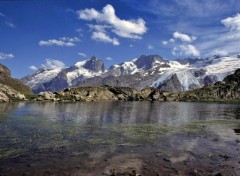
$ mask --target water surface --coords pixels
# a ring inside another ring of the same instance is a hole
[[[240,160],[240,105],[209,103],[156,102],[90,102],[68,103],[41,102],[27,103],[23,102],[0,104],[0,175],[109,175],[114,171],[121,172],[130,168],[136,169],[137,173],[145,175],[183,175],[200,174],[204,175],[222,173],[240,174],[239,164]]]

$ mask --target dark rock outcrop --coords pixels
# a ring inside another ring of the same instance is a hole
[[[197,100],[206,101],[240,101],[240,69],[237,69],[234,74],[228,75],[230,76],[225,77],[223,81],[219,81],[214,84],[208,84],[203,87],[204,88],[197,89],[190,91],[186,92],[182,100],[187,100],[187,96],[192,95],[193,95],[199,99]],[[188,100],[192,100],[191,98]]]
[[[91,60],[90,58],[84,65],[83,68],[96,72],[100,72],[99,71],[103,72],[105,71],[105,67],[103,61],[100,60],[94,56],[92,58],[91,56]]]

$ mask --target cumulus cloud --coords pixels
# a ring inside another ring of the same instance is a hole
[[[129,47],[131,47],[131,48],[135,46],[132,44],[130,44]]]
[[[168,40],[161,41],[163,45],[167,45],[172,44],[170,45],[172,48],[172,54],[175,56],[200,56],[200,52],[194,45],[190,44],[188,43],[190,43],[197,39],[195,36],[190,36],[186,34],[175,31],[172,35],[173,37]]]
[[[117,40],[119,39],[114,38],[110,38],[106,33],[98,31],[94,32],[93,32],[91,37],[93,40],[100,41],[108,43],[112,43],[114,45],[120,45],[119,41]]]
[[[112,61],[114,59],[110,57],[106,57],[106,60]]]
[[[6,59],[10,59],[16,57],[14,55],[10,53],[8,54],[4,53],[0,53],[0,60]]]
[[[147,28],[145,24],[145,22],[142,18],[136,19],[125,20],[120,18],[116,16],[115,11],[115,10],[112,5],[107,4],[102,10],[103,11],[98,11],[94,9],[94,8],[81,10],[77,11],[78,17],[83,20],[90,21],[96,21],[97,24],[89,24],[89,28],[94,30],[92,37],[93,36],[100,35],[104,35],[109,37],[110,38],[107,32],[111,31],[111,32],[120,37],[126,38],[137,39],[141,39],[143,34],[147,32]],[[116,46],[118,42],[114,42]],[[117,41],[116,38],[115,41]]]
[[[45,60],[46,63],[41,65],[42,68],[51,69],[62,69],[66,67],[64,63],[61,61],[53,59],[48,58],[46,59]]]
[[[200,52],[196,49],[196,47],[190,44],[181,44],[183,45],[176,46],[173,48],[172,53],[172,54],[176,56],[176,55],[181,56],[200,56]]]
[[[95,31],[104,32],[106,32],[106,29],[109,28],[111,27],[107,25],[103,25],[95,24],[97,25],[92,24],[88,24],[89,28]]]
[[[88,56],[84,53],[80,52],[78,52],[78,55],[83,57],[86,58]]]
[[[186,34],[181,33],[176,31],[176,32],[173,33],[173,38],[181,40],[183,42],[189,42],[190,43],[196,39],[195,35],[194,37],[193,35],[192,37]]]
[[[36,66],[33,65],[28,67],[30,70],[36,71],[38,68]]]
[[[58,39],[50,39],[45,41],[43,40],[39,41],[39,45],[42,46],[54,46],[52,45],[61,46],[66,46],[71,47],[77,45],[75,44],[81,40],[77,37],[69,38],[71,37],[62,37]]]
[[[178,40],[181,42],[190,43],[194,41],[195,39],[196,41],[196,37],[194,36],[190,36],[186,34],[182,33],[176,31],[176,33],[175,31],[172,35],[174,36],[168,40],[166,40],[162,41],[163,46],[164,45],[167,45],[173,43],[175,43],[177,39]]]
[[[141,39],[141,37],[147,30],[147,28],[144,20],[140,18],[136,20],[124,20],[117,17],[115,13],[115,9],[111,5],[107,4],[102,10],[102,12],[100,12],[92,8],[90,9],[81,10],[77,12],[79,17],[79,19],[81,19],[89,21],[95,20],[96,22],[106,24],[111,26],[113,32],[120,37],[137,39]]]
[[[226,27],[232,31],[240,31],[240,14],[238,14],[232,17],[229,17],[225,19],[221,20],[221,23],[225,25]]]

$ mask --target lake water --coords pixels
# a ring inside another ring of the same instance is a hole
[[[114,102],[82,102],[76,103],[30,102],[10,103],[0,104],[0,175],[78,175],[83,176],[110,175],[114,172],[119,173],[135,169],[137,174],[148,175],[210,175],[225,174],[240,175],[240,105],[209,103],[158,102],[127,102],[118,101]]]

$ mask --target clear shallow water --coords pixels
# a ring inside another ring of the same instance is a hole
[[[16,103],[0,104],[0,175],[37,175],[107,175],[114,169],[123,170],[129,167],[135,168],[137,172],[146,175],[164,175],[168,173],[176,175],[189,174],[196,172],[203,174],[211,174],[218,171],[239,173],[240,155],[239,151],[240,145],[240,105],[209,103],[157,102],[94,102],[64,103],[42,102],[26,103]]]

